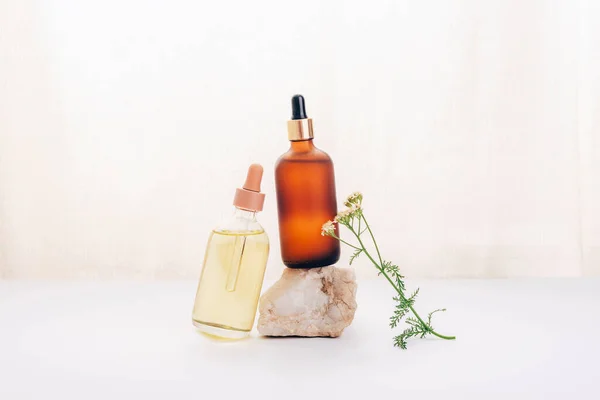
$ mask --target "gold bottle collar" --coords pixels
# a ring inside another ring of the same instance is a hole
[[[313,127],[311,118],[305,118],[307,119],[289,120],[287,124],[288,134],[288,139],[291,141],[299,141],[311,139],[313,138]]]

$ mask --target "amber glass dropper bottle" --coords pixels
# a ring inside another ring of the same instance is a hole
[[[339,241],[327,236],[321,236],[321,228],[323,223],[334,218],[337,213],[337,205],[333,162],[326,153],[316,147],[313,142],[313,120],[307,117],[305,102],[303,96],[295,95],[292,99],[292,119],[288,121],[288,138],[291,143],[290,149],[278,159],[275,168],[275,180],[277,196],[281,253],[284,264],[291,268],[315,268],[334,264],[339,260],[340,252]]]

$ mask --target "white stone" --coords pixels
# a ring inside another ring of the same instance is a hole
[[[337,337],[341,335],[344,329],[352,323],[357,305],[355,299],[357,287],[354,269],[348,268],[340,268],[333,266],[320,268],[306,269],[297,269],[285,268],[281,278],[263,294],[260,300],[258,328],[259,333],[266,336],[297,336],[314,337],[318,336]]]

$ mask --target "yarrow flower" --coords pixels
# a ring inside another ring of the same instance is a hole
[[[321,234],[323,236],[330,236],[334,235],[335,231],[335,226],[333,221],[327,221],[327,222],[323,224]]]
[[[349,196],[348,197],[344,203],[345,207],[351,207],[356,204],[356,205],[360,205],[362,202],[363,197],[362,193],[358,192],[354,192]]]
[[[353,216],[359,216],[362,211],[362,205],[359,203],[354,203],[350,208],[351,212]]]
[[[347,224],[351,217],[351,210],[349,209],[344,209],[338,213],[334,219],[336,223]]]
[[[442,335],[434,330],[431,321],[433,314],[445,311],[445,309],[436,309],[429,313],[426,318],[422,318],[416,311],[414,306],[415,300],[419,292],[418,288],[411,294],[406,290],[404,279],[399,267],[390,261],[385,261],[381,256],[380,251],[372,231],[366,219],[362,206],[363,195],[358,191],[347,197],[344,203],[346,208],[337,213],[333,221],[328,221],[322,225],[321,236],[330,236],[352,248],[354,252],[350,258],[350,264],[362,254],[374,265],[380,275],[384,275],[397,294],[393,299],[396,303],[395,310],[390,320],[390,328],[396,328],[403,319],[407,325],[402,333],[394,338],[394,345],[406,350],[408,339],[416,337],[423,338],[430,335],[447,340],[454,340],[455,336]],[[352,235],[350,238],[341,239],[336,232],[336,224],[346,226]],[[373,246],[365,247],[365,243],[372,243]],[[369,238],[365,241],[361,239],[363,235]]]
[[[343,224],[348,224],[352,218],[359,216],[362,211],[362,206],[358,203],[352,203],[348,208],[341,211],[337,214],[334,221]]]

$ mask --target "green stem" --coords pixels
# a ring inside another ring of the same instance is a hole
[[[365,218],[365,224],[367,227],[375,245],[381,264],[377,264],[377,263],[370,254],[367,250],[364,244],[359,236],[353,228],[348,225],[347,226],[356,237],[360,244],[364,253],[371,261],[380,272],[388,281],[396,291],[402,298],[405,298],[404,293],[400,290],[383,269],[382,265],[383,263],[375,240],[371,230]],[[414,316],[416,317],[423,327],[427,329],[431,334],[440,338],[448,340],[454,340],[456,336],[448,336],[440,334],[431,329],[429,325],[424,322],[423,320],[415,310],[411,304],[409,307]]]
[[[353,245],[345,241],[339,237],[334,234],[331,236],[343,243],[350,247],[351,247],[357,250],[361,250],[360,248]],[[350,228],[352,231],[354,230]]]
[[[380,265],[383,265],[383,261],[376,241],[368,223],[366,219],[362,213],[360,216],[360,219],[364,219],[365,223],[365,225],[367,228],[371,237],[372,241],[374,244],[380,263]]]
[[[455,340],[456,338],[456,336],[450,336],[442,335],[432,330],[431,329],[430,333],[442,339],[449,340]]]

